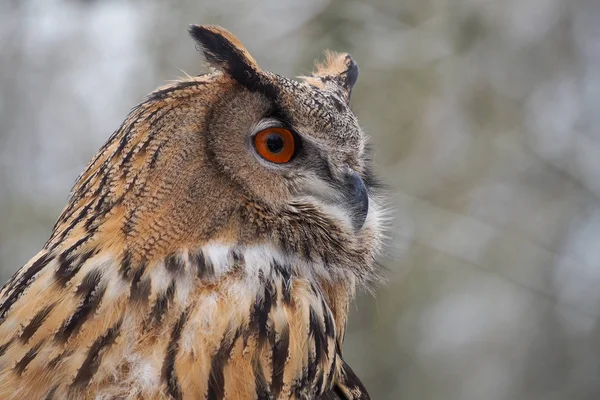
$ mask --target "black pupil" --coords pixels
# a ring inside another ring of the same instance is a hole
[[[267,138],[266,143],[268,150],[272,153],[276,154],[282,151],[284,146],[284,141],[282,137],[280,135],[276,134],[270,134]]]

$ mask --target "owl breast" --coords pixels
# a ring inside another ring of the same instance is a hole
[[[62,306],[40,311],[33,307],[21,311],[20,320],[35,321],[41,311],[46,314],[32,333],[11,324],[12,314],[2,325],[2,334],[14,337],[0,363],[15,362],[20,371],[2,376],[1,398],[42,398],[50,393],[57,398],[172,398],[176,399],[313,398],[329,390],[343,369],[339,349],[348,300],[347,287],[329,286],[310,276],[298,276],[301,261],[288,259],[267,246],[243,247],[209,245],[195,250],[184,249],[154,263],[132,267],[130,278],[101,272],[119,269],[105,268],[107,264],[123,262],[98,254],[86,260],[72,281],[80,283],[61,288],[54,285],[55,297],[63,297]],[[28,290],[29,294],[43,289],[51,278],[42,273]],[[95,311],[86,315],[81,311],[86,300],[97,304]],[[51,254],[45,256],[50,266],[57,262]],[[82,302],[76,300],[83,290],[87,291]],[[33,380],[38,383],[34,386],[24,384]],[[19,388],[19,396],[14,397],[14,388]]]

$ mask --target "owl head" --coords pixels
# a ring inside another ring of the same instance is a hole
[[[298,265],[296,273],[315,274],[328,279],[352,277],[368,283],[377,277],[374,259],[380,244],[380,206],[370,163],[367,139],[349,105],[353,87],[358,77],[358,66],[348,54],[327,53],[325,62],[317,65],[312,75],[293,80],[262,70],[247,50],[230,32],[216,26],[193,26],[188,30],[211,68],[211,73],[181,80],[160,88],[134,109],[80,177],[50,243],[64,241],[82,220],[86,229],[100,233],[105,245],[123,246],[129,262],[142,259],[147,262],[183,248],[195,248],[209,245],[230,247],[261,246],[293,261],[289,265]],[[88,204],[85,216],[94,212],[94,217],[79,217],[83,203]]]

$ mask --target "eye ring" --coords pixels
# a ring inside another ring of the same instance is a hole
[[[284,128],[275,127],[271,127],[258,132],[254,137],[254,143],[256,150],[261,157],[270,162],[278,164],[288,163],[294,155],[296,146],[294,136],[291,131]]]

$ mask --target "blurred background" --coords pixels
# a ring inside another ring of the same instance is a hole
[[[135,104],[166,80],[201,72],[201,59],[186,31],[189,23],[221,24],[237,34],[264,68],[290,77],[308,73],[324,48],[351,52],[360,67],[360,78],[353,92],[353,107],[372,140],[377,170],[388,185],[393,218],[388,248],[382,262],[388,269],[388,282],[374,294],[362,293],[353,308],[345,346],[346,357],[376,399],[440,400],[563,399],[599,399],[600,389],[600,0],[309,0],[221,1],[1,0],[0,5],[0,277],[2,283],[42,247],[78,173]]]

